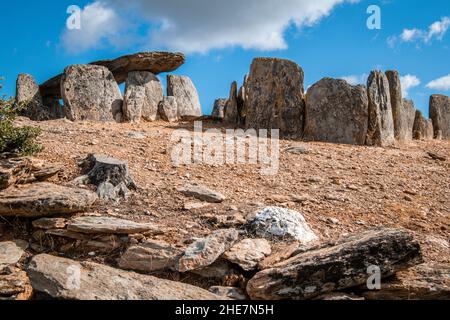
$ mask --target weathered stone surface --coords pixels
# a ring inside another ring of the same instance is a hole
[[[85,262],[81,263],[71,260],[42,254],[32,258],[27,271],[33,287],[36,291],[43,292],[54,298],[70,300],[220,300],[220,297],[200,288],[177,282],[160,279],[154,277],[116,269],[100,264]],[[73,277],[79,275],[79,278]]]
[[[22,158],[15,158],[0,160],[0,190],[5,189],[14,184],[25,184],[37,181],[44,181],[52,177],[61,171],[63,168],[59,165],[47,165],[44,161],[28,157]]]
[[[87,65],[73,65],[66,68],[61,80],[61,91],[67,118],[72,121],[82,120],[95,121],[114,121],[121,120],[123,99],[118,85],[110,71],[106,67]]]
[[[386,280],[381,283],[381,290],[366,291],[362,295],[369,300],[446,300],[450,299],[450,267],[445,264],[430,263],[423,264],[405,271],[400,272],[391,280]]]
[[[32,222],[33,227],[35,228],[47,230],[54,229],[64,229],[67,225],[67,220],[63,218],[42,218]]]
[[[255,270],[260,262],[266,257],[270,255],[272,251],[270,245],[268,241],[264,239],[245,239],[234,246],[222,256],[229,261],[238,265],[243,269],[247,271]]]
[[[432,121],[425,118],[423,115],[421,111],[417,110],[416,112],[414,124],[413,129],[413,138],[416,140],[430,140],[434,138],[434,133]]]
[[[159,103],[163,100],[164,94],[161,83],[155,75],[149,72],[139,71],[141,72],[130,72],[127,77],[123,108],[124,120],[131,122],[138,122],[142,119],[149,121],[155,121],[158,117],[158,109]]]
[[[278,264],[273,268],[262,271],[248,282],[247,292],[252,299],[274,300],[291,299],[307,299],[316,297],[326,293],[354,287],[366,284],[368,277],[367,269],[371,266],[378,266],[381,270],[382,279],[393,275],[397,272],[421,263],[422,259],[420,245],[409,232],[402,230],[380,228],[375,230],[371,230],[351,236],[335,246],[331,246],[305,252]]]
[[[169,122],[174,122],[178,121],[178,105],[175,97],[168,96],[170,97],[164,97],[162,101],[159,104],[159,116],[160,116],[162,120]]]
[[[403,107],[401,110],[401,117],[400,128],[396,131],[398,132],[397,139],[401,140],[406,141],[412,140],[413,136],[413,130],[416,112],[416,110],[413,100],[403,99]]]
[[[147,241],[138,245],[132,246],[123,254],[119,261],[119,267],[124,269],[148,272],[158,271],[168,269],[174,268],[178,260],[183,254],[182,250],[174,246],[162,241],[152,240],[147,240]]]
[[[306,101],[306,115],[304,135],[304,140],[315,141],[321,141],[348,144],[365,145],[368,126],[368,98],[366,88],[360,85],[356,86],[352,86],[345,81],[328,78],[324,78],[308,89]]]
[[[25,253],[24,250],[27,246],[19,241],[17,242],[10,241],[8,242],[0,242],[0,272],[4,268],[9,266],[14,265],[19,262],[22,257]]]
[[[245,109],[246,117],[246,127],[249,129],[280,129],[280,136],[289,137],[298,137],[302,135],[304,119],[304,72],[297,64],[289,60],[265,58],[256,58],[253,61],[248,79],[245,85],[246,93]]]
[[[137,223],[133,221],[119,219],[111,217],[87,216],[83,216],[74,219],[68,222],[67,229],[74,232],[89,234],[135,234],[148,231],[155,229],[155,227],[153,224],[145,223]]]
[[[190,272],[205,279],[223,280],[236,274],[236,270],[233,268],[229,262],[220,258],[210,265],[197,270],[191,270]]]
[[[247,298],[245,294],[242,290],[238,288],[230,287],[213,286],[208,290],[212,293],[225,298],[229,298],[235,300],[247,300]]]
[[[189,77],[184,76],[168,75],[167,78],[167,96],[172,96],[176,98],[177,105],[178,109],[178,118],[184,120],[196,119],[202,116],[202,111],[200,101],[197,90],[194,85],[192,81]]]
[[[430,98],[430,117],[433,123],[435,137],[436,139],[439,134],[442,139],[450,139],[450,97],[443,95],[432,95]]]
[[[212,203],[220,203],[224,201],[226,199],[225,196],[217,192],[211,190],[204,186],[198,185],[194,185],[188,184],[178,189],[179,192],[188,197],[193,197],[199,200]]]
[[[297,240],[301,243],[304,244],[318,240],[318,238],[310,228],[302,214],[296,211],[275,207],[268,207],[248,218],[248,227],[260,237],[268,237],[289,238]]]
[[[214,263],[220,256],[231,248],[236,242],[239,236],[238,231],[234,229],[222,229],[214,232],[206,238],[200,239],[196,241],[188,247],[183,255],[178,262],[177,268],[179,272],[184,272],[201,269]]]
[[[158,52],[143,52],[134,54],[123,56],[113,60],[108,60],[98,61],[90,63],[92,65],[102,66],[108,68],[112,73],[117,83],[121,84],[121,83],[125,82],[129,73],[135,71],[145,71],[157,74],[164,72],[170,72],[179,68],[185,61],[184,55],[180,53]],[[62,75],[58,75],[41,85],[40,89],[43,96],[54,96],[57,100],[61,98],[60,86]]]
[[[85,160],[83,164],[85,171],[87,172],[86,177],[87,182],[97,186],[97,192],[100,198],[106,200],[118,200],[121,198],[127,198],[130,189],[135,190],[137,187],[129,171],[128,162],[113,158],[106,155],[94,154],[90,154]]]
[[[235,80],[231,85],[229,98],[227,100],[224,112],[224,121],[230,124],[236,125],[238,122],[239,117],[238,110],[237,96],[238,94],[237,87],[237,83]]]
[[[0,270],[0,300],[11,300],[22,301],[31,299],[33,292],[29,279],[25,271],[15,268],[7,268],[4,270]]]
[[[270,268],[279,263],[282,261],[286,260],[293,256],[298,250],[300,246],[299,242],[295,242],[287,245],[284,244],[279,246],[273,250],[273,254],[272,254],[263,260],[258,264],[258,268],[262,270]]]
[[[398,72],[394,70],[390,70],[385,72],[389,85],[389,91],[392,109],[392,114],[394,126],[394,135],[397,140],[407,140],[405,134],[407,134],[407,128],[403,125],[405,124],[403,116],[403,97],[400,76]]]
[[[20,74],[16,82],[16,102],[23,108],[20,112],[20,115],[30,118],[31,120],[38,121],[48,120],[51,119],[50,113],[48,108],[44,106],[42,97],[40,92],[39,87],[35,81],[34,77],[28,74]]]
[[[212,112],[212,118],[215,120],[223,120],[225,115],[225,111],[228,100],[229,99],[216,99],[214,103],[213,109]]]
[[[12,187],[0,193],[0,216],[38,217],[43,217],[55,214],[61,214],[83,212],[89,209],[95,202],[98,198],[96,194],[90,191],[82,189],[65,187],[47,183],[38,183],[34,184],[16,187]]]
[[[393,145],[395,141],[394,130],[394,122],[392,113],[391,100],[388,80],[385,74],[380,71],[372,71],[368,79],[367,87],[369,106],[369,115],[368,130],[366,144],[370,146],[389,146]]]

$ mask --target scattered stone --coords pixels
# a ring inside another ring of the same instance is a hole
[[[122,256],[119,261],[119,267],[123,269],[150,272],[164,270],[174,268],[178,260],[183,254],[182,250],[174,246],[162,241],[148,240],[147,241],[138,245],[130,247]]]
[[[214,120],[223,120],[225,116],[225,111],[228,100],[226,99],[216,99],[214,103],[212,114],[213,115],[211,115]]]
[[[145,223],[137,223],[132,221],[114,218],[112,217],[82,216],[74,219],[68,222],[67,229],[70,231],[87,234],[132,234],[146,232],[155,229],[155,226],[153,224]]]
[[[20,115],[27,117],[34,121],[42,121],[51,119],[50,110],[44,106],[42,97],[40,92],[39,87],[36,83],[34,77],[28,74],[19,74],[16,84],[16,102],[21,108]]]
[[[340,220],[335,218],[329,217],[326,220],[327,222],[331,224],[336,225],[340,224]]]
[[[362,297],[356,296],[355,295],[338,292],[334,292],[336,293],[329,293],[321,296],[315,299],[315,300],[332,301],[361,301],[366,300]]]
[[[356,86],[352,86],[345,81],[328,78],[324,78],[308,89],[306,101],[306,113],[304,139],[308,141],[321,141],[348,144],[361,145],[365,144],[368,127],[368,95],[365,87],[360,85]]]
[[[12,185],[32,183],[38,181],[42,182],[47,180],[59,173],[62,169],[62,166],[58,165],[46,165],[43,161],[33,158],[25,157],[23,158],[15,158],[0,160],[0,190],[5,189]]]
[[[75,65],[67,67],[61,81],[61,90],[67,117],[71,121],[113,121],[121,120],[123,99],[118,85],[110,71],[106,67],[87,65]]]
[[[290,147],[286,149],[285,148],[285,152],[293,154],[302,155],[306,155],[310,153],[309,149],[305,147]]]
[[[391,280],[386,280],[381,283],[381,290],[365,291],[362,295],[369,300],[446,300],[450,299],[450,267],[446,264],[429,263],[417,266],[408,270],[397,273],[396,277]]]
[[[33,288],[37,291],[45,293],[56,299],[73,300],[220,300],[220,297],[200,288],[178,282],[171,281],[112,268],[107,266],[88,262],[81,263],[68,259],[42,254],[32,258],[27,270]],[[80,275],[75,281],[69,282],[69,275]]]
[[[270,255],[272,251],[270,245],[268,241],[264,239],[245,239],[234,246],[223,255],[225,259],[240,266],[240,267],[246,271],[251,271],[256,269],[259,263],[266,257]]]
[[[211,265],[224,253],[230,249],[235,244],[238,239],[239,235],[238,231],[234,229],[222,229],[214,232],[206,238],[200,239],[196,241],[187,248],[184,254],[180,259],[177,266],[178,272],[185,272],[200,269]]]
[[[381,270],[382,280],[400,271],[421,263],[422,259],[420,245],[409,232],[402,230],[381,228],[375,230],[371,230],[351,236],[334,246],[325,247],[317,250],[312,250],[295,256],[290,259],[276,265],[271,269],[263,270],[248,282],[247,292],[252,299],[269,300],[298,299],[305,299],[314,298],[326,293],[359,286],[367,283],[367,266],[378,266]]]
[[[33,294],[33,290],[26,272],[23,271],[16,268],[8,268],[2,271],[0,267],[0,300],[12,300],[21,301],[30,300]]]
[[[140,122],[141,118],[147,121],[155,121],[158,117],[158,109],[159,103],[163,100],[164,94],[162,86],[160,82],[156,76],[149,72],[142,71],[138,72],[130,72],[127,77],[124,99],[123,110],[124,120],[131,122]]]
[[[96,194],[90,191],[82,189],[65,187],[47,183],[36,183],[36,184],[14,187],[9,188],[0,194],[0,216],[37,217],[43,217],[56,214],[64,214],[81,212],[85,212],[95,203],[98,198]]]
[[[178,107],[177,102],[175,97],[174,97],[168,96],[170,97],[164,97],[160,103],[159,104],[159,116],[160,116],[162,120],[169,122],[174,122],[178,121]]]
[[[318,240],[318,238],[310,228],[302,214],[296,211],[275,207],[268,207],[248,218],[248,227],[261,237],[269,237],[292,238],[299,241],[300,243],[305,244]]]
[[[189,77],[184,76],[168,75],[167,78],[167,96],[171,96],[175,97],[177,104],[178,108],[178,118],[181,120],[189,120],[198,118],[202,116],[202,111],[200,102],[197,90],[194,85],[192,81]]]
[[[97,186],[97,192],[100,198],[106,200],[117,200],[121,198],[126,198],[130,191],[129,189],[136,190],[137,187],[129,172],[128,162],[120,160],[105,155],[91,154],[84,160],[83,165],[87,174],[86,175],[88,182]]]
[[[226,199],[224,195],[221,194],[211,190],[203,186],[199,185],[186,185],[183,187],[178,189],[178,193],[179,192],[188,197],[193,197],[199,200],[212,203],[220,203],[224,201]]]
[[[440,134],[442,139],[450,139],[450,97],[443,95],[432,95],[430,98],[430,117],[433,123],[434,130],[435,134],[435,138],[438,138],[438,131]]]
[[[63,218],[41,218],[41,219],[33,221],[32,224],[34,228],[42,229],[46,230],[53,229],[64,229],[67,225],[67,220]]]
[[[445,162],[447,159],[447,157],[446,156],[431,152],[427,152],[428,156],[434,160],[439,161]]]
[[[143,52],[134,54],[123,56],[113,60],[106,60],[93,62],[91,65],[96,65],[105,67],[114,74],[115,81],[119,84],[125,82],[129,73],[135,71],[145,71],[157,74],[164,72],[170,72],[179,68],[185,61],[184,55],[180,53],[158,52]],[[58,75],[41,85],[40,89],[43,96],[50,96],[60,100],[61,94],[60,86],[62,75]]]
[[[432,140],[434,136],[433,125],[431,120],[428,120],[423,116],[421,111],[417,110],[416,113],[414,125],[413,130],[413,138],[416,140]]]
[[[283,244],[278,246],[277,248],[273,250],[274,253],[263,260],[258,264],[258,269],[262,270],[270,268],[280,262],[288,259],[293,256],[294,253],[299,249],[299,245],[301,245],[297,242],[295,242],[288,245]]]
[[[11,241],[9,242],[0,242],[0,271],[9,266],[17,264],[25,253],[24,251],[28,245],[18,241],[15,242]]]
[[[242,300],[247,300],[247,298],[245,294],[242,290],[238,288],[230,287],[213,286],[208,290],[212,293],[225,298],[229,298],[235,300],[239,300],[244,301]]]
[[[239,116],[238,112],[237,93],[238,95],[237,87],[237,83],[235,80],[231,85],[229,98],[226,103],[226,105],[224,111],[224,121],[227,123],[236,125],[238,122]]]
[[[304,73],[302,69],[295,63],[288,60],[268,58],[255,58],[252,63],[250,73],[245,85],[246,101],[245,100],[246,124],[246,128],[251,129],[279,129],[281,136],[289,138],[301,137],[303,130],[303,122],[305,114]]]
[[[394,133],[394,124],[392,112],[390,91],[389,90],[389,83],[385,74],[380,71],[372,71],[368,79],[367,88],[369,103],[369,115],[368,130],[366,144],[370,146],[389,146],[393,145],[395,140]]]
[[[183,209],[187,211],[196,210],[204,208],[209,206],[211,204],[207,203],[189,202],[185,204],[184,205]]]

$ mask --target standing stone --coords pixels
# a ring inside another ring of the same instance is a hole
[[[73,65],[66,68],[61,81],[61,90],[68,119],[72,121],[82,120],[95,121],[108,121],[121,120],[122,116],[122,109],[123,99],[119,87],[112,74],[107,68],[99,66],[87,65]]]
[[[385,74],[379,71],[372,71],[368,79],[367,87],[369,103],[369,117],[368,130],[366,144],[370,146],[389,146],[394,144],[394,125],[392,113],[391,102],[388,79]]]
[[[224,119],[226,106],[228,102],[228,100],[226,99],[216,99],[214,103],[212,114],[212,118],[215,120],[222,120]]]
[[[169,122],[174,122],[178,121],[178,107],[177,102],[175,97],[170,96],[168,97],[164,97],[162,101],[159,104],[159,109],[158,111],[160,116],[162,120]]]
[[[434,133],[432,121],[425,118],[422,113],[421,111],[417,110],[416,113],[413,129],[413,138],[416,140],[432,140],[434,136]]]
[[[171,75],[167,75],[167,96],[174,96],[176,99],[178,107],[178,118],[184,120],[196,119],[202,116],[202,111],[200,101],[197,90],[194,85],[192,81],[189,77],[183,76]]]
[[[416,110],[413,100],[403,99],[403,106],[401,116],[401,129],[399,133],[399,137],[398,139],[407,141],[408,140],[412,140],[413,136],[413,130],[416,112]]]
[[[124,100],[123,111],[125,120],[131,122],[138,122],[142,119],[149,121],[153,121],[157,120],[158,114],[158,106],[164,95],[162,85],[156,76],[149,72],[142,71],[138,72],[130,72],[127,79]]]
[[[403,104],[402,90],[400,78],[398,71],[388,70],[390,71],[386,71],[386,76],[388,80],[389,84],[389,89],[391,101],[392,109],[393,120],[394,122],[395,138],[399,140],[405,140],[405,136],[406,132],[403,126],[402,114]]]
[[[352,86],[343,80],[324,78],[312,86],[307,92],[306,105],[306,115],[304,137],[305,140],[314,141],[321,141],[348,144],[365,145],[368,126],[368,98],[366,88],[360,85],[356,86]]]
[[[430,117],[433,123],[435,138],[441,137],[443,139],[450,139],[450,97],[443,95],[432,95],[430,98]]]
[[[236,125],[238,122],[238,112],[237,93],[238,95],[237,88],[237,83],[235,80],[231,85],[230,94],[225,108],[224,121],[230,124],[232,124]]]
[[[304,71],[295,63],[288,60],[268,58],[255,58],[252,63],[249,77],[245,86],[246,92],[246,100],[244,109],[246,114],[246,127],[249,129],[279,129],[282,137],[300,137],[303,131],[304,113]]]
[[[39,87],[36,83],[34,77],[28,74],[19,74],[16,84],[16,101],[22,109],[19,113],[23,116],[28,117],[32,120],[37,121],[49,120],[51,117],[48,109],[44,106],[42,97],[40,92]]]
[[[89,262],[78,262],[73,260],[42,254],[33,257],[27,270],[33,288],[37,291],[45,293],[56,299],[73,300],[220,300],[220,297],[200,288],[179,282],[175,282],[146,275],[115,269],[108,266]],[[74,274],[80,276],[72,282],[68,282],[68,276]]]

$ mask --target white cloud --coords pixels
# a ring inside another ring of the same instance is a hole
[[[243,2],[239,0],[170,0],[138,0],[134,1],[124,0],[101,0],[87,6],[83,9],[82,28],[81,32],[65,31],[63,38],[65,47],[73,50],[84,51],[98,46],[102,44],[119,44],[132,35],[133,45],[139,44],[148,49],[160,49],[179,50],[187,53],[194,52],[206,52],[210,50],[236,46],[246,49],[271,50],[286,49],[287,45],[284,34],[287,28],[293,25],[299,28],[313,25],[329,14],[336,5],[347,3],[355,3],[359,0],[247,0]],[[132,26],[127,25],[123,22],[131,20],[140,25],[141,32],[139,36]],[[142,33],[142,27],[149,29],[145,37]]]
[[[387,42],[390,47],[394,47],[399,42],[403,42],[412,43],[414,42],[430,44],[434,39],[441,41],[446,34],[450,26],[450,17],[443,17],[442,19],[431,24],[428,28],[428,30],[422,30],[417,28],[409,29],[404,29],[402,33],[398,36],[394,36],[388,37]]]
[[[368,75],[367,74],[363,74],[361,75],[352,75],[339,77],[339,79],[341,79],[347,81],[349,84],[354,85],[362,84],[365,85],[367,84]]]
[[[402,92],[404,97],[408,97],[409,93],[409,91],[411,88],[419,86],[421,82],[417,76],[408,74],[404,76],[401,76],[400,79],[402,88]]]
[[[435,90],[447,91],[450,90],[450,73],[449,75],[436,79],[430,82],[426,85],[427,88]]]

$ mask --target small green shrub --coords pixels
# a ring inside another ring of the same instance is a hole
[[[13,124],[17,113],[22,106],[18,106],[12,98],[6,98],[6,96],[0,96],[0,153],[6,153],[17,154],[23,156],[30,156],[39,153],[43,148],[36,140],[41,133],[41,129],[28,126],[18,127]],[[0,83],[0,91],[2,87]]]

